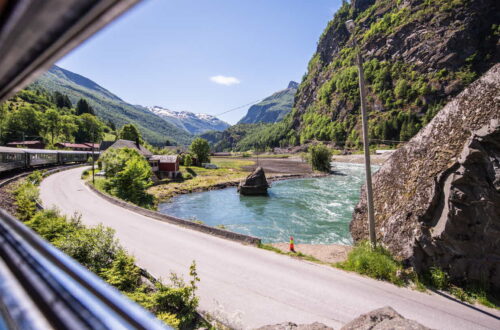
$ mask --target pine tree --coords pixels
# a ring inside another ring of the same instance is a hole
[[[85,113],[92,114],[90,115],[95,115],[94,109],[91,107],[85,99],[80,99],[77,104],[76,109],[76,113],[77,115],[81,115]]]

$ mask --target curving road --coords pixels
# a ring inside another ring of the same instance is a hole
[[[82,167],[51,175],[41,183],[41,198],[45,207],[55,206],[68,215],[79,212],[85,225],[96,225],[101,223],[114,229],[123,246],[137,258],[137,263],[157,277],[168,279],[171,271],[187,276],[188,268],[192,260],[196,260],[200,279],[199,292],[201,309],[229,319],[233,325],[249,328],[289,321],[300,323],[322,322],[336,329],[361,314],[386,305],[391,306],[404,316],[436,329],[500,329],[500,312],[482,307],[469,306],[435,294],[426,294],[363,277],[326,266],[310,263],[208,235],[145,217],[107,202],[87,188],[80,179]]]

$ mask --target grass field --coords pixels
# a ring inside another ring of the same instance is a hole
[[[155,196],[158,201],[165,201],[176,195],[196,191],[209,190],[211,187],[230,182],[239,181],[245,178],[250,173],[241,168],[245,166],[253,165],[254,161],[229,158],[212,158],[211,163],[215,164],[220,168],[216,169],[207,169],[193,166],[189,167],[181,166],[180,169],[183,179],[179,180],[173,180],[167,179],[163,180],[158,184],[148,189],[149,193]]]

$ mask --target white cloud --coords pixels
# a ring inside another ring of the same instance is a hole
[[[240,80],[234,77],[225,76],[221,75],[217,75],[217,76],[210,77],[210,80],[215,83],[228,86],[241,83],[240,82]]]

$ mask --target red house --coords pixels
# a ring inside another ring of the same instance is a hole
[[[160,178],[174,178],[178,176],[180,172],[179,171],[179,155],[154,155],[149,158],[149,162],[151,166],[154,173]]]

